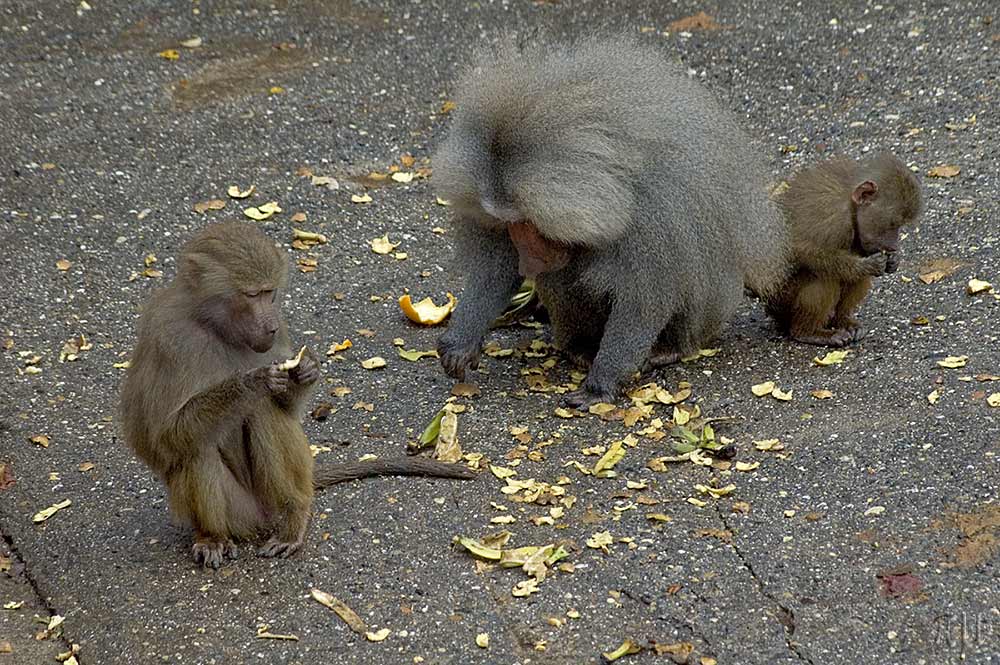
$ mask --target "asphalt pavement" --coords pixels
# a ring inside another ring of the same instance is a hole
[[[851,2],[512,0],[501,2],[300,0],[84,1],[4,0],[0,10],[0,474],[0,665],[54,662],[58,654],[86,663],[595,664],[619,647],[638,649],[617,662],[711,665],[1000,663],[1000,409],[988,404],[1000,390],[1000,143],[997,131],[1000,12],[992,0]],[[399,312],[398,296],[460,296],[461,276],[452,270],[446,207],[435,202],[430,155],[446,129],[454,79],[476,50],[503,37],[556,40],[597,30],[629,30],[677,61],[739,115],[768,157],[774,181],[826,156],[891,149],[923,179],[927,210],[903,238],[900,272],[878,280],[860,315],[870,332],[840,363],[820,367],[812,360],[824,352],[781,339],[757,302],[747,301],[716,346],[717,353],[646,376],[674,395],[691,384],[680,418],[695,406],[735,448],[735,458],[712,465],[654,460],[676,453],[651,421],[675,418],[672,404],[633,424],[617,415],[560,418],[558,389],[573,380],[572,369],[548,348],[545,326],[498,329],[489,339],[512,354],[485,357],[475,396],[457,398],[460,444],[474,462],[516,472],[522,491],[487,469],[473,482],[398,478],[355,481],[318,494],[306,548],[288,560],[257,559],[249,548],[219,571],[202,571],[191,560],[189,530],[170,522],[163,488],[123,445],[116,420],[117,395],[142,300],[175,275],[174,257],[185,238],[212,221],[243,217],[243,208],[276,200],[283,211],[259,224],[286,248],[293,270],[284,305],[295,340],[320,352],[348,338],[353,346],[324,360],[324,384],[311,407],[329,403],[329,418],[304,420],[319,463],[403,454],[449,397],[452,386],[434,358],[406,361],[396,348],[431,350],[441,327],[416,327]],[[510,547],[561,545],[567,554],[525,598],[525,570],[493,566],[452,543],[457,535],[476,539],[507,529]],[[334,595],[353,609],[378,641],[371,641],[310,596],[314,589]],[[625,439],[615,477],[587,476],[603,453]],[[292,248],[292,227],[325,234],[330,242],[303,250]],[[769,381],[792,398],[757,397],[750,388]],[[378,255],[370,242],[385,235],[399,247]],[[246,200],[228,197],[230,185],[256,189]],[[386,367],[368,371],[361,360],[385,357]],[[41,522],[40,510],[71,501]],[[195,211],[215,199],[225,208]]]

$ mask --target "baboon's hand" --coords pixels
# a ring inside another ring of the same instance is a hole
[[[885,268],[885,274],[893,273],[897,271],[899,264],[899,257],[898,252],[889,252],[886,254],[887,258]]]
[[[320,371],[318,363],[314,358],[311,349],[307,349],[302,358],[297,366],[289,370],[289,375],[292,382],[301,385],[310,385],[316,382],[320,377]]]
[[[439,338],[437,348],[442,365],[447,375],[459,381],[464,381],[466,372],[475,370],[479,367],[481,343],[477,340],[471,345],[466,340],[456,339],[446,333]]]
[[[860,260],[861,264],[861,271],[863,275],[875,277],[883,275],[887,272],[887,268],[889,259],[887,254],[883,252],[878,253],[865,257]]]
[[[282,394],[287,391],[289,384],[289,372],[286,370],[279,370],[276,363],[271,365],[253,370],[249,374],[250,382],[259,390],[270,395],[277,395]]]

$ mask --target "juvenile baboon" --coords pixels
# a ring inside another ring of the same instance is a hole
[[[790,180],[788,188],[778,195],[778,202],[788,226],[792,252],[793,269],[786,284],[765,299],[766,307],[785,334],[802,343],[839,347],[860,339],[864,332],[853,314],[870,290],[873,278],[897,270],[900,227],[914,222],[921,211],[921,189],[916,177],[893,154],[881,153],[858,162],[848,158],[834,158],[800,172]]]
[[[139,322],[138,339],[121,393],[121,416],[125,440],[166,485],[173,514],[194,526],[193,556],[198,563],[215,568],[237,552],[234,542],[277,530],[259,552],[263,556],[288,556],[303,544],[314,487],[371,475],[415,474],[457,478],[471,478],[468,468],[424,459],[408,458],[319,467],[314,480],[312,456],[300,420],[311,389],[321,374],[310,351],[290,370],[278,366],[293,355],[288,332],[279,310],[279,295],[287,279],[287,263],[282,253],[255,227],[239,223],[223,223],[207,227],[181,249],[176,280],[147,301]]]
[[[785,232],[776,208],[766,195],[764,169],[745,133],[702,87],[655,49],[623,38],[594,38],[563,46],[537,45],[522,52],[507,48],[486,57],[460,80],[450,132],[433,159],[433,180],[440,196],[452,202],[458,259],[466,274],[464,294],[438,347],[445,372],[459,380],[478,365],[482,338],[526,275],[533,278],[551,318],[556,344],[570,355],[593,361],[582,389],[567,396],[572,407],[615,398],[620,384],[643,365],[669,363],[709,342],[722,329],[742,297],[744,283],[766,294],[783,281],[786,264]]]

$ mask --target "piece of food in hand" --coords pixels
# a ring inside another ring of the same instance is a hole
[[[279,370],[286,371],[290,370],[298,366],[302,359],[307,348],[306,346],[302,346],[296,356],[281,363],[277,367]]]

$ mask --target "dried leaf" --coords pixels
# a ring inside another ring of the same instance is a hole
[[[376,356],[362,361],[361,362],[362,367],[366,369],[371,370],[385,367],[387,363],[385,359],[379,356]]]
[[[938,178],[951,178],[957,176],[961,171],[960,167],[956,165],[940,165],[933,167],[927,171],[927,176]]]
[[[836,351],[831,351],[821,358],[817,357],[813,357],[813,363],[819,366],[828,366],[834,364],[841,364],[850,353],[850,350],[834,350]]]
[[[313,588],[310,593],[313,599],[332,610],[356,633],[363,635],[368,632],[368,628],[364,621],[348,606],[337,598],[326,592]]]
[[[595,464],[592,471],[593,475],[600,477],[611,477],[614,475],[610,471],[612,467],[624,458],[626,452],[621,441],[614,441],[610,446],[608,450]]]
[[[61,271],[67,271],[73,264],[69,261],[65,259],[60,259],[55,262],[56,268]]]
[[[365,635],[366,639],[371,642],[380,642],[385,640],[390,634],[391,630],[387,628],[380,629],[382,630],[371,632],[366,632]]]
[[[816,399],[823,400],[832,398],[835,394],[829,390],[825,389],[818,389],[810,392],[810,395]]]
[[[194,211],[200,214],[203,214],[210,210],[221,210],[225,208],[226,202],[220,199],[212,199],[207,201],[195,203],[193,207]]]
[[[966,291],[970,296],[984,292],[992,292],[993,288],[992,283],[974,278],[971,278],[967,284]]]
[[[293,240],[301,241],[307,245],[324,244],[328,242],[328,238],[323,234],[305,231],[293,227]]]
[[[774,389],[775,391],[776,385],[774,381],[768,381],[763,383],[751,386],[751,389],[754,395],[760,397],[771,394]]]
[[[611,662],[615,661],[627,655],[638,653],[642,650],[641,646],[630,640],[626,640],[614,651],[601,653],[606,661]]]
[[[72,502],[69,498],[63,501],[53,505],[40,511],[33,516],[33,522],[38,523],[43,522],[50,518],[57,512],[72,505]]]
[[[414,177],[414,173],[406,172],[399,171],[392,174],[391,177],[392,180],[399,183],[410,183]]]
[[[387,234],[381,237],[373,239],[370,242],[371,249],[375,253],[383,255],[388,254],[402,243],[393,243],[389,241]]]
[[[417,361],[425,357],[432,357],[436,358],[440,356],[436,350],[429,350],[423,351],[414,349],[408,350],[404,350],[401,348],[397,348],[398,355],[403,358],[410,361]]]
[[[445,462],[459,462],[462,458],[462,453],[458,439],[458,416],[453,410],[446,407],[442,416],[433,457]]]
[[[942,360],[937,361],[937,365],[943,368],[954,369],[964,367],[968,360],[968,356],[964,355],[960,356],[949,356]]]
[[[44,448],[48,448],[50,443],[50,438],[46,435],[36,435],[29,438],[32,443]]]
[[[232,185],[227,188],[227,195],[232,198],[239,199],[247,198],[253,194],[256,190],[255,185],[251,185],[248,189],[242,190],[238,185]]]

